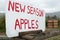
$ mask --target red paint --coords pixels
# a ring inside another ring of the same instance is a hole
[[[39,10],[39,8],[37,8],[27,5],[29,6],[25,5],[21,4],[21,3],[9,1],[8,6],[8,11],[21,13],[23,14],[28,14],[37,16],[42,17],[44,16],[44,14],[43,10]],[[15,31],[17,27],[21,30],[23,26],[21,25],[24,25],[24,29],[26,29],[28,24],[28,29],[38,29],[39,25],[38,24],[38,20],[35,20],[31,19],[33,20],[27,19],[16,19],[15,24],[14,28],[15,26]],[[23,12],[24,13],[22,13],[22,12]]]
[[[35,27],[34,22],[34,20],[31,20],[31,26],[34,30]]]
[[[21,11],[19,9],[19,3],[15,3],[15,11],[17,12]]]
[[[15,26],[15,31],[17,26],[18,27],[20,28],[18,29],[22,29],[22,28],[20,24],[18,19],[16,19]]]
[[[11,1],[9,1],[8,6],[8,10],[9,12],[12,8],[12,11],[14,11],[14,1],[12,4]]]
[[[28,5],[27,7],[27,5],[23,5],[20,3],[9,1],[8,6],[8,11],[17,12],[21,13],[22,12],[29,14],[34,15],[41,17],[44,15],[43,12],[43,10],[39,10],[39,9]]]
[[[25,8],[26,6],[25,5],[23,6],[20,4],[16,2],[13,2],[9,1],[8,6],[8,11],[12,11],[15,12],[13,11],[18,12],[25,12]]]
[[[24,27],[24,29],[28,28],[29,29],[38,29],[39,25],[38,24],[38,20],[34,20],[22,19],[18,19],[20,20],[16,19],[15,24],[15,31],[17,27],[21,30],[22,30],[22,27]],[[23,24],[24,26],[22,26]]]

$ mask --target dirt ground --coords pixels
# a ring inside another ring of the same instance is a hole
[[[48,29],[44,32],[38,32],[40,31],[32,32],[28,32],[23,35],[21,33],[20,36],[11,38],[8,38],[5,33],[0,33],[0,39],[3,40],[49,40],[50,38],[55,36],[60,35],[60,29]],[[4,35],[5,35],[5,36],[4,37]],[[57,40],[58,40],[58,39],[57,38]],[[59,37],[60,37],[60,36],[59,36]]]

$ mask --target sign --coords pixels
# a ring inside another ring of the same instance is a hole
[[[21,32],[31,31],[40,30],[45,31],[45,14],[43,10],[41,9],[40,8],[38,3],[34,4],[36,3],[32,0],[28,1],[30,0],[9,0],[7,1],[6,14],[6,33],[8,37],[13,37],[18,36],[18,33]],[[37,7],[37,5],[38,5],[38,6]]]

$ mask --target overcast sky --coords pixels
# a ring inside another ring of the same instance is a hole
[[[47,13],[53,12],[57,12],[60,11],[60,0],[35,0],[37,1],[37,4],[39,2],[40,7],[44,9]],[[6,0],[0,0],[0,11],[5,11]],[[36,1],[34,0],[32,0],[34,1]]]

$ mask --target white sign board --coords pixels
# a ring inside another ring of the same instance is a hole
[[[8,37],[13,37],[18,36],[18,33],[21,32],[31,31],[40,30],[45,31],[45,14],[43,10],[41,8],[40,10],[39,4],[35,2],[32,0],[8,0],[7,2],[6,15],[6,33]],[[36,1],[37,0],[35,0],[35,1]],[[35,3],[36,3],[36,4],[35,5]],[[38,5],[38,6],[37,7],[37,5]]]

